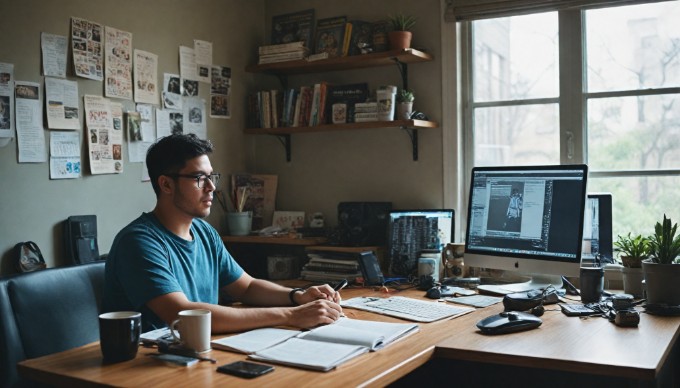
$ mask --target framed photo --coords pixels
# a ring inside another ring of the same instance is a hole
[[[277,226],[283,229],[295,229],[304,227],[305,219],[305,212],[299,211],[274,211],[273,218],[272,226]]]

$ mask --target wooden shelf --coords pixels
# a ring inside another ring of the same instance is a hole
[[[433,61],[432,55],[415,49],[409,48],[410,49],[397,50],[344,57],[333,58],[315,61],[298,60],[258,65],[250,65],[246,67],[246,72],[255,73],[265,73],[277,75],[290,75],[332,71],[356,69],[386,66],[398,63],[404,64]]]
[[[321,237],[293,238],[286,236],[223,236],[221,237],[224,243],[239,243],[262,244],[292,245],[306,246],[311,245],[318,245],[326,243],[328,238]]]
[[[347,70],[397,65],[402,79],[402,89],[408,89],[408,64],[432,61],[433,55],[412,48],[397,50],[314,61],[299,60],[259,65],[250,65],[246,67],[246,72],[268,74],[278,76],[285,90],[287,86],[287,75],[306,74],[320,72]],[[360,130],[387,128],[397,128],[406,130],[411,140],[413,160],[418,161],[418,130],[424,128],[438,128],[438,123],[430,121],[418,120],[396,120],[394,121],[386,121],[320,125],[309,127],[268,128],[250,128],[243,131],[248,134],[267,135],[275,135],[285,148],[286,156],[286,161],[290,162],[292,158],[291,145],[291,135],[301,133],[311,133],[335,131]]]
[[[308,127],[265,128],[255,128],[245,129],[244,133],[251,134],[263,134],[280,135],[287,134],[308,133],[336,131],[359,130],[387,128],[438,128],[438,122],[419,120],[395,120],[393,121],[384,121],[366,122],[339,124],[327,124]]]

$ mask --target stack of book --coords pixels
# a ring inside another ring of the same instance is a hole
[[[300,41],[298,42],[294,42],[262,46],[259,47],[259,64],[264,64],[306,59],[309,53],[309,49],[305,46],[305,42]]]
[[[354,120],[356,122],[369,122],[378,121],[378,107],[377,102],[366,102],[362,103],[355,103]]]
[[[340,280],[345,279],[352,283],[358,278],[362,277],[360,266],[357,259],[360,254],[357,253],[333,252],[329,251],[309,251],[307,254],[309,258],[309,262],[303,266],[301,273],[301,278],[305,280],[316,282],[336,282]]]

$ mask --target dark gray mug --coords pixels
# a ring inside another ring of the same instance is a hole
[[[100,343],[102,354],[105,362],[110,363],[124,361],[135,358],[138,350],[141,332],[141,313],[129,311],[122,311],[99,314]]]
[[[586,304],[599,302],[603,293],[604,283],[604,268],[600,267],[580,267],[580,294],[582,303]]]

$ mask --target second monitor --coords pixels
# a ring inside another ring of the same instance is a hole
[[[418,258],[422,250],[442,250],[446,244],[451,243],[454,230],[454,209],[417,209],[415,210],[392,210],[389,215],[388,230],[388,249],[389,271],[390,275],[397,275],[406,276],[414,274],[417,270]]]

